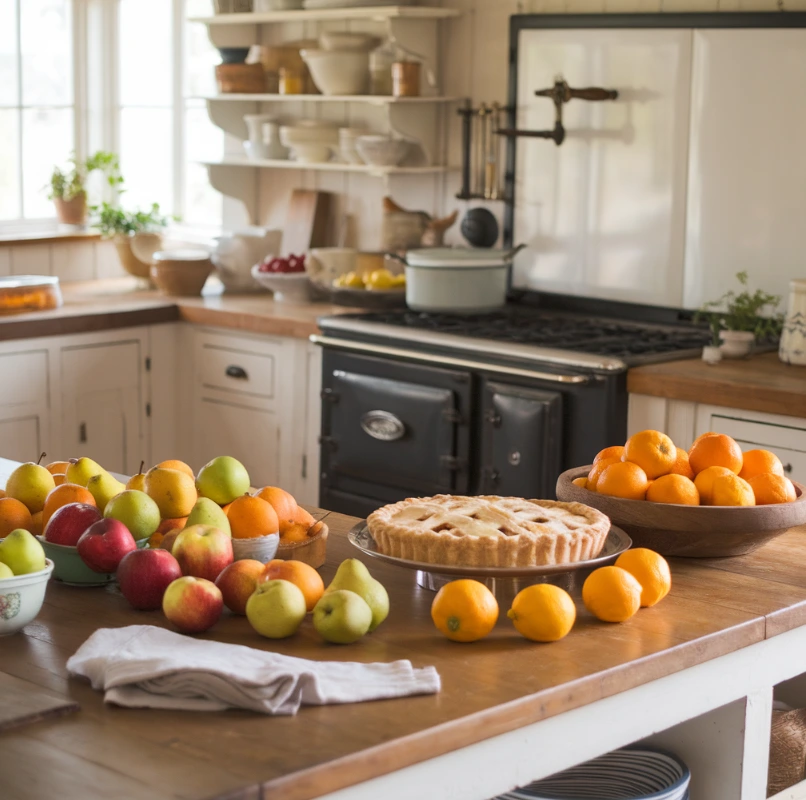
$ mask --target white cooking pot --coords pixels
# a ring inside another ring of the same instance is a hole
[[[404,258],[393,256],[406,265],[406,303],[411,309],[424,312],[481,313],[495,310],[505,306],[509,271],[514,256],[521,248],[504,251],[488,249],[450,248],[411,249]]]

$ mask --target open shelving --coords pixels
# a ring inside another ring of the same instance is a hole
[[[426,20],[436,20],[452,18],[460,15],[461,11],[456,9],[422,6],[382,6],[378,7],[365,7],[295,10],[222,14],[205,17],[194,17],[189,20],[211,26],[229,26],[297,22],[340,20],[384,21],[395,19]]]
[[[419,175],[440,174],[457,168],[437,165],[417,166],[381,166],[335,162],[308,163],[287,159],[280,160],[266,159],[250,159],[233,156],[229,156],[219,161],[210,161],[202,162],[205,167],[218,166],[305,170],[335,172],[347,172],[365,174],[380,177],[391,175]]]
[[[404,97],[373,95],[345,95],[299,94],[255,93],[228,93],[224,94],[209,95],[193,98],[213,102],[221,101],[226,102],[301,102],[324,103],[361,103],[381,106],[394,104],[413,105],[440,103],[447,104],[461,102],[465,99],[457,96],[426,96]]]

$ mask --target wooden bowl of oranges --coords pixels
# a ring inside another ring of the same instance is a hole
[[[624,445],[605,448],[595,457],[594,464],[565,471],[558,479],[556,493],[559,500],[581,502],[600,510],[633,539],[634,546],[649,548],[665,556],[726,557],[749,553],[795,526],[806,524],[806,494],[803,486],[788,479],[780,460],[769,450],[755,449],[743,453],[737,442],[727,435],[710,432],[698,437],[688,451],[676,447],[668,436],[658,431],[648,430],[635,434]]]

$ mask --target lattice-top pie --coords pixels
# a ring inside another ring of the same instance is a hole
[[[433,564],[496,567],[521,567],[576,562],[596,557],[602,549],[610,527],[610,520],[599,511],[580,503],[492,496],[475,497],[438,495],[425,498],[412,498],[380,508],[367,518],[369,530],[381,553],[409,560]]]

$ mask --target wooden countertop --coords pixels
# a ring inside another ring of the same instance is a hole
[[[363,558],[391,596],[391,616],[377,631],[350,647],[323,644],[307,620],[294,638],[273,642],[257,636],[244,618],[227,615],[204,637],[317,660],[373,662],[409,658],[415,666],[436,665],[444,688],[436,695],[338,706],[304,707],[296,717],[270,717],[238,711],[207,713],[125,709],[103,705],[102,696],[82,680],[67,679],[65,661],[97,627],[136,624],[168,625],[160,612],[134,612],[120,595],[106,589],[74,588],[51,582],[41,614],[23,632],[5,639],[0,649],[0,671],[81,705],[80,712],[35,722],[0,735],[0,773],[3,777],[3,796],[23,800],[57,796],[61,798],[111,797],[128,799],[201,798],[308,800],[461,748],[652,681],[782,633],[806,622],[806,530],[793,530],[750,556],[715,560],[673,559],[673,591],[663,602],[619,626],[600,622],[586,612],[575,590],[579,618],[568,638],[546,646],[529,642],[514,631],[504,612],[489,638],[473,644],[450,643],[434,630],[429,613],[433,594],[415,585],[415,572]],[[342,559],[358,555],[345,536],[356,520],[333,512],[324,516],[331,529],[324,579],[329,580]]]
[[[674,361],[629,369],[627,383],[629,393],[640,394],[741,409],[806,418],[806,367],[788,365],[780,361],[777,353],[766,353],[739,360],[726,359],[716,365],[710,365],[699,359]]]
[[[276,301],[268,294],[231,295],[212,293],[199,297],[167,297],[154,290],[139,289],[136,279],[121,279],[62,284],[64,304],[61,308],[47,311],[0,316],[0,341],[106,330],[184,320],[193,323],[261,334],[305,338],[318,331],[317,317],[358,310],[324,303],[296,304]]]

